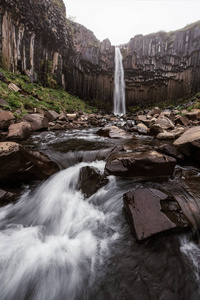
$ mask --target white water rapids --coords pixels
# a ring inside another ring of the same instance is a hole
[[[200,300],[200,244],[192,241],[190,233],[175,233],[169,236],[164,234],[154,239],[137,244],[131,230],[123,210],[123,194],[133,189],[142,187],[163,188],[170,191],[174,189],[182,193],[181,184],[179,177],[160,183],[154,183],[134,182],[132,178],[123,178],[108,176],[109,182],[89,198],[85,199],[78,187],[80,169],[85,166],[93,166],[103,172],[105,165],[104,161],[96,161],[100,149],[106,151],[113,141],[98,137],[94,133],[95,129],[84,130],[36,133],[32,138],[27,147],[36,145],[47,151],[63,170],[54,175],[44,182],[24,187],[23,193],[17,202],[0,208],[0,300],[126,300]],[[191,186],[197,202],[200,196],[199,184],[199,177],[190,178]],[[152,139],[143,138],[142,143],[155,143]],[[116,146],[120,143],[116,139]]]
[[[125,114],[126,113],[125,100],[125,90],[124,71],[122,61],[122,56],[119,48],[117,46],[115,49],[115,68],[114,87],[114,114],[117,115],[121,116]]]
[[[44,183],[32,193],[27,191],[17,204],[13,205],[9,205],[1,209],[0,216],[0,225],[2,229],[0,236],[0,299],[12,300],[21,299],[37,299],[41,300],[60,299],[82,299],[87,298],[87,287],[93,284],[94,274],[101,261],[104,251],[108,252],[108,241],[117,238],[112,221],[113,212],[103,213],[95,202],[106,193],[106,189],[102,188],[96,195],[85,200],[81,192],[77,190],[80,169],[87,164],[82,163],[59,172]],[[104,162],[94,162],[89,165],[97,167],[103,172]],[[102,237],[102,227],[105,234]],[[107,187],[109,190],[109,182]]]

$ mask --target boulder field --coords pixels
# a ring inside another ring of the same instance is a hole
[[[196,109],[187,113],[174,110],[162,111],[156,107],[150,111],[140,112],[136,115],[125,115],[122,121],[112,115],[88,114],[82,112],[70,114],[63,112],[59,114],[54,111],[49,111],[38,113],[34,112],[26,115],[20,120],[16,120],[13,113],[4,110],[0,110],[0,162],[1,166],[0,181],[0,197],[2,206],[12,200],[15,195],[8,187],[17,188],[24,183],[30,183],[36,180],[44,180],[59,171],[59,167],[42,152],[30,150],[21,145],[20,141],[29,138],[34,131],[53,130],[68,130],[78,128],[97,127],[96,134],[106,139],[108,144],[111,139],[116,140],[116,146],[105,149],[101,149],[95,159],[105,160],[105,168],[103,173],[92,167],[83,167],[80,173],[78,189],[83,193],[85,199],[91,196],[108,183],[109,176],[128,178],[141,183],[150,182],[161,182],[173,179],[177,164],[183,165],[191,163],[197,167],[200,165],[200,123],[199,119],[200,111]],[[191,211],[191,204],[180,195],[175,195],[164,189],[157,189],[146,186],[128,191],[123,195],[124,203],[124,210],[127,216],[136,240],[140,241],[163,234],[185,230],[192,227],[198,230],[198,225],[196,221],[198,217],[198,209]],[[157,141],[154,146],[138,146],[145,137]]]

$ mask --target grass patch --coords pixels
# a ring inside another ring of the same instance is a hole
[[[36,108],[44,110],[54,110],[59,113],[62,111],[69,113],[81,111],[87,113],[92,113],[97,112],[97,108],[86,103],[82,100],[75,96],[68,93],[62,88],[56,88],[44,87],[38,84],[31,82],[27,76],[6,71],[0,68],[0,72],[6,77],[2,82],[0,79],[0,90],[1,98],[8,102],[8,106],[4,107],[14,112],[17,110],[20,110],[22,115],[23,114],[27,113],[32,110],[32,111]],[[20,91],[16,92],[11,91],[8,87],[10,82],[16,84],[20,89]]]

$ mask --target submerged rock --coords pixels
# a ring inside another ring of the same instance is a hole
[[[47,178],[57,172],[59,168],[55,162],[51,161],[47,155],[38,151],[32,151],[25,148],[21,145],[14,142],[1,142],[0,145],[0,166],[1,164],[0,181],[1,185],[5,185],[9,184],[9,186],[16,184],[27,183],[33,180],[42,180]]]
[[[195,127],[191,128],[184,133],[176,140],[175,140],[173,144],[183,155],[199,164],[200,164],[200,126]]]
[[[85,197],[89,197],[98,191],[98,189],[102,187],[108,183],[108,180],[105,175],[102,174],[97,168],[93,167],[85,166],[87,167],[83,167],[80,172],[79,184],[79,188],[80,188]]]
[[[139,241],[149,238],[157,234],[168,231],[184,229],[189,228],[191,224],[184,214],[180,206],[176,200],[173,196],[155,189],[145,188],[147,189],[140,189],[134,190],[124,194],[123,198],[125,211],[131,224],[132,228],[136,235],[136,239]]]
[[[116,126],[105,126],[107,127],[102,128],[97,131],[97,134],[104,137],[107,137],[115,139],[132,139],[134,136],[130,134]]]
[[[146,152],[124,153],[118,153],[110,155],[107,161],[105,168],[105,175],[113,175],[127,177],[138,177],[146,179],[162,178],[166,178],[172,175],[176,164],[176,160],[169,156],[159,153],[155,151],[144,151]]]

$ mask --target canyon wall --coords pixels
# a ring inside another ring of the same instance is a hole
[[[89,29],[66,18],[65,7],[62,0],[0,0],[0,62],[2,66],[14,72],[19,71],[29,75],[30,80],[39,81],[45,86],[62,86],[69,92],[106,110],[111,110],[113,105],[114,71],[114,47],[107,38],[101,43]],[[184,29],[169,33],[162,32],[145,36],[140,35],[133,38],[126,44],[120,47],[122,53],[125,72],[127,107],[153,105],[157,102],[176,99],[190,96],[200,90],[200,22]]]
[[[124,57],[124,64],[126,80],[126,93],[127,105],[129,106],[134,104],[139,106],[148,104],[153,105],[157,102],[189,97],[200,90],[200,22],[197,23],[180,30],[171,33],[159,32],[155,34],[151,34],[146,36],[139,35],[131,39],[127,45],[121,49]]]

